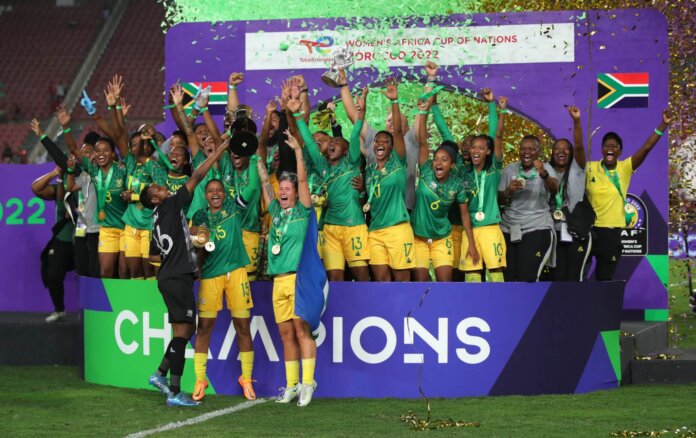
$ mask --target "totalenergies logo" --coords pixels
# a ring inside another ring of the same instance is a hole
[[[315,41],[302,39],[298,43],[307,47],[309,54],[313,54],[313,48],[316,48],[317,53],[322,54],[326,54],[331,52],[330,48],[334,43],[334,39],[329,36],[322,36],[314,40]]]

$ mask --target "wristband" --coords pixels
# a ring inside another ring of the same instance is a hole
[[[419,110],[419,114],[424,115],[428,115],[429,113],[428,111],[424,110]]]
[[[163,106],[163,108],[164,110],[169,109],[175,108],[176,106],[176,104],[169,104],[171,105],[167,105]]]
[[[664,133],[656,128],[655,127],[654,133],[658,135],[659,136],[663,136]]]
[[[42,134],[40,137],[40,141],[42,141],[47,137],[46,134]]]
[[[204,107],[199,109],[199,113],[201,114],[207,111],[208,111],[208,107]]]
[[[116,108],[117,110],[121,110],[124,108],[120,105],[117,105]]]
[[[393,104],[397,104],[399,103],[398,99],[390,99],[390,102]]]
[[[56,182],[57,181],[59,183],[63,183],[63,179],[61,178],[57,178]]]
[[[511,114],[511,112],[507,109],[502,109],[500,112],[503,114]]]
[[[70,127],[68,128],[63,130],[63,134],[67,134],[71,132],[71,128]]]
[[[427,85],[435,86],[439,84],[433,80],[428,80],[426,84]]]
[[[232,136],[231,129],[227,129],[229,130],[225,132],[226,135],[231,138]]]
[[[232,90],[237,90],[237,86],[235,85],[229,85],[229,89]]]
[[[70,167],[67,167],[66,172],[69,174],[73,174],[74,172],[74,168]]]
[[[293,113],[293,117],[300,117],[304,115],[304,111],[299,111],[301,112]]]
[[[111,111],[113,108],[112,106],[108,105],[107,107],[107,111]]]
[[[300,90],[300,93],[308,93],[308,88],[304,88]]]
[[[341,88],[346,87],[348,87],[348,84],[346,83],[342,84],[339,84],[340,89]]]

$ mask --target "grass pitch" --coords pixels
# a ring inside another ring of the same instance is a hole
[[[298,408],[294,405],[279,405],[271,401],[201,423],[158,434],[157,436],[245,436],[311,436],[340,437],[373,436],[418,436],[435,434],[439,436],[524,437],[556,436],[605,437],[619,430],[648,431],[685,427],[695,430],[696,385],[662,386],[634,386],[582,395],[521,396],[431,400],[432,418],[480,422],[480,427],[417,431],[410,430],[399,418],[410,410],[425,418],[425,403],[421,400],[316,399],[306,408]],[[191,409],[166,407],[162,394],[153,391],[124,389],[87,384],[78,378],[74,367],[0,367],[5,393],[0,402],[0,437],[46,436],[121,436],[158,427],[243,403],[240,397],[208,396],[201,407]],[[319,376],[320,385],[342,384],[330,381],[329,376]]]
[[[686,348],[696,348],[696,314],[691,311],[688,304],[689,296],[687,262],[686,260],[670,260],[669,265],[669,302],[671,322],[670,333],[670,343],[673,347]],[[691,262],[692,274],[696,277],[696,263]],[[693,278],[694,286],[696,286],[696,278]]]

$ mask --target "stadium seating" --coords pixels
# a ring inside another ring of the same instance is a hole
[[[103,89],[114,74],[123,75],[125,84],[124,96],[133,109],[128,118],[132,120],[137,119],[158,120],[162,118],[162,98],[164,75],[162,68],[164,64],[164,42],[165,36],[162,31],[160,25],[164,19],[164,11],[162,5],[152,0],[132,0],[129,5],[117,29],[86,88],[91,96],[95,96],[103,100]]]
[[[5,60],[0,68],[0,76],[3,82],[6,95],[0,102],[4,110],[14,116],[13,108],[15,104],[19,107],[21,119],[26,120],[36,117],[42,119],[51,114],[54,94],[52,87],[59,83],[69,85],[88,51],[103,22],[102,11],[106,3],[99,1],[81,2],[78,6],[64,7],[57,7],[55,0],[24,0],[19,2],[13,2],[12,10],[4,10],[0,17],[0,58]]]
[[[8,123],[0,124],[0,148],[4,149],[8,144],[16,154],[18,153],[26,136],[30,130],[29,122],[23,122],[21,123]]]

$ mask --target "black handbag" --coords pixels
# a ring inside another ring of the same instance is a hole
[[[577,203],[572,213],[571,213],[566,205],[562,209],[567,221],[568,232],[575,240],[582,241],[587,239],[596,219],[596,214],[585,194],[581,202]]]

